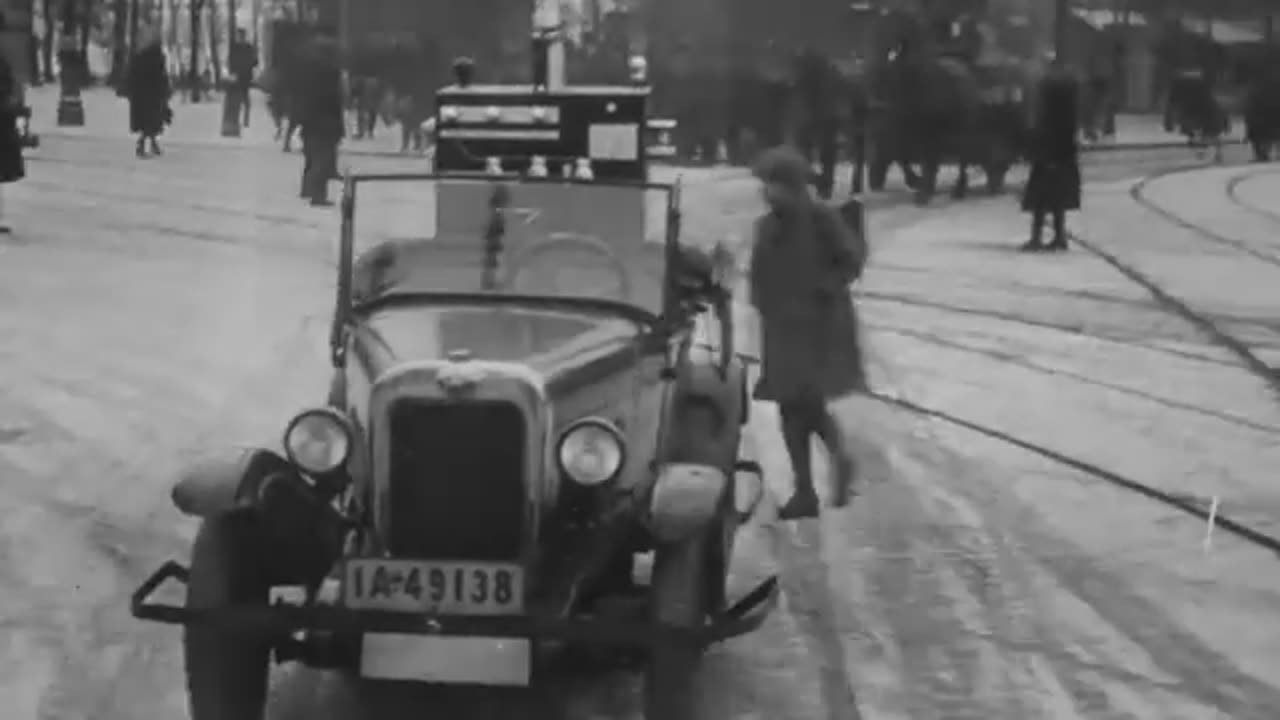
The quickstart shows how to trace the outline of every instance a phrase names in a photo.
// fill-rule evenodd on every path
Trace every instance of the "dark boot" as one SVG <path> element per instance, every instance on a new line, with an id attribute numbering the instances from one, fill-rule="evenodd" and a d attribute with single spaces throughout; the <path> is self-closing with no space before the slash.
<path id="1" fill-rule="evenodd" d="M 154 155 L 159 155 L 163 154 L 158 144 L 157 138 L 155 136 L 151 136 L 149 139 L 150 152 Z"/>
<path id="2" fill-rule="evenodd" d="M 779 511 L 778 517 L 782 520 L 795 520 L 818 517 L 819 511 L 819 502 L 814 486 L 812 474 L 810 440 L 816 430 L 813 410 L 808 403 L 783 403 L 780 409 L 783 439 L 791 462 L 795 483 L 795 493 Z"/>
<path id="3" fill-rule="evenodd" d="M 305 199 L 313 197 L 314 192 L 314 185 L 312 177 L 314 173 L 313 167 L 315 163 L 313 149 L 304 142 L 303 151 L 303 166 L 301 174 L 300 187 L 300 197 Z"/>
<path id="4" fill-rule="evenodd" d="M 827 448 L 831 461 L 832 505 L 837 508 L 847 506 L 852 497 L 858 495 L 856 484 L 857 469 L 856 460 L 848 449 L 846 440 L 833 415 L 824 408 L 821 424 L 819 425 L 818 434 Z"/>
<path id="5" fill-rule="evenodd" d="M 145 138 L 140 136 L 137 141 L 135 149 L 135 155 L 139 158 L 146 158 L 147 156 Z"/>
<path id="6" fill-rule="evenodd" d="M 1062 252 L 1068 249 L 1067 235 L 1065 228 L 1065 213 L 1061 212 L 1055 212 L 1053 217 L 1054 233 L 1054 240 L 1047 246 L 1047 250 L 1053 252 Z"/>
<path id="7" fill-rule="evenodd" d="M 1038 252 L 1045 249 L 1042 239 L 1045 221 L 1045 214 L 1041 211 L 1035 210 L 1032 215 L 1031 238 L 1019 248 L 1023 252 Z"/>

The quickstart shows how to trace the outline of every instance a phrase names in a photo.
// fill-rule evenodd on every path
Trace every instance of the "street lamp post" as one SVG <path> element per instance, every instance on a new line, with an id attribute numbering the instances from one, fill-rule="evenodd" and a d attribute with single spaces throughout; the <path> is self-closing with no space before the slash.
<path id="1" fill-rule="evenodd" d="M 85 116 L 81 94 L 81 87 L 85 65 L 85 58 L 80 54 L 77 38 L 76 3 L 64 1 L 58 55 L 60 67 L 60 95 L 56 115 L 57 126 L 65 127 L 69 126 L 80 127 L 85 125 Z"/>

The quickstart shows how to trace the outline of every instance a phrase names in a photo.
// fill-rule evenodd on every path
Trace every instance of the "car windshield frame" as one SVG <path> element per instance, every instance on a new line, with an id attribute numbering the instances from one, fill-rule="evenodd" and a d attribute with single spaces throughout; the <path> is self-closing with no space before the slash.
<path id="1" fill-rule="evenodd" d="M 347 329 L 372 312 L 390 306 L 472 303 L 553 307 L 616 315 L 653 330 L 661 330 L 677 305 L 671 269 L 677 265 L 680 251 L 680 182 L 601 181 L 561 178 L 534 178 L 515 175 L 487 175 L 470 173 L 425 172 L 421 173 L 348 173 L 343 179 L 340 241 L 338 250 L 335 307 L 330 340 L 334 366 L 341 366 Z M 501 292 L 442 290 L 388 290 L 370 298 L 357 298 L 353 287 L 356 264 L 356 222 L 359 200 L 359 187 L 363 184 L 451 181 L 515 184 L 583 185 L 634 189 L 639 192 L 660 192 L 665 199 L 661 312 L 622 300 L 567 294 L 525 294 L 506 291 Z M 476 237 L 477 251 L 484 250 L 485 237 Z"/>

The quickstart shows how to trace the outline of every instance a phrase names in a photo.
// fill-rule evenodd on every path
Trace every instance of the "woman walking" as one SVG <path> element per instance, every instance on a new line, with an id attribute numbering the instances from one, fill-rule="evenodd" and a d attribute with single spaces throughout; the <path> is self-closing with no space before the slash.
<path id="1" fill-rule="evenodd" d="M 2 53 L 0 53 L 0 187 L 18 181 L 25 177 L 25 160 L 23 156 L 23 148 L 22 137 L 18 127 L 19 105 L 19 87 L 12 67 Z M 11 234 L 12 229 L 6 220 L 3 194 L 0 190 L 0 234 L 6 235 Z M 0 32 L 6 29 L 5 17 L 0 13 Z"/>
<path id="2" fill-rule="evenodd" d="M 147 31 L 142 46 L 131 60 L 128 81 L 128 94 L 130 106 L 130 130 L 138 135 L 136 153 L 139 158 L 146 158 L 149 152 L 154 155 L 162 154 L 157 139 L 172 118 L 172 112 L 169 104 L 171 93 L 166 60 L 158 34 L 153 31 Z"/>
<path id="3" fill-rule="evenodd" d="M 842 432 L 828 406 L 832 399 L 867 388 L 849 285 L 860 275 L 866 256 L 865 238 L 836 211 L 814 197 L 810 189 L 811 166 L 797 151 L 781 148 L 764 152 L 754 171 L 761 182 L 769 211 L 757 221 L 750 268 L 751 302 L 760 315 L 762 373 L 755 390 L 755 399 L 779 403 L 783 438 L 795 477 L 795 493 L 778 514 L 784 521 L 818 516 L 819 502 L 812 475 L 811 440 L 815 435 L 823 441 L 833 461 L 833 505 L 844 507 L 853 493 L 856 468 Z"/>

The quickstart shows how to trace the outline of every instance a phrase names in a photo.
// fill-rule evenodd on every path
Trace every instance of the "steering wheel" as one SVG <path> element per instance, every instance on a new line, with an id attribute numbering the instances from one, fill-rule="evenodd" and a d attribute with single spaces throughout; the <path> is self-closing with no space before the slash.
<path id="1" fill-rule="evenodd" d="M 556 232 L 543 239 L 531 243 L 513 254 L 505 264 L 503 287 L 510 292 L 535 295 L 550 294 L 600 297 L 629 302 L 633 301 L 633 287 L 626 265 L 607 243 L 592 235 L 569 232 Z M 586 265 L 574 260 L 585 256 L 591 258 Z M 603 282 L 598 281 L 597 274 L 604 274 Z"/>

